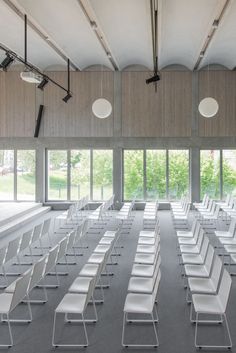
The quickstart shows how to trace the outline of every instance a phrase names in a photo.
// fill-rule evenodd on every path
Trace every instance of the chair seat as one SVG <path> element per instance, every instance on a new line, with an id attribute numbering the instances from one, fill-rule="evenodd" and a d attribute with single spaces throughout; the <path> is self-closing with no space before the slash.
<path id="1" fill-rule="evenodd" d="M 174 219 L 177 220 L 187 220 L 187 216 L 185 215 L 180 216 L 182 215 L 174 215 Z"/>
<path id="2" fill-rule="evenodd" d="M 134 263 L 150 264 L 154 264 L 155 258 L 155 254 L 143 254 L 139 253 L 141 254 L 136 254 L 135 256 Z"/>
<path id="3" fill-rule="evenodd" d="M 0 313 L 5 314 L 9 313 L 10 307 L 11 307 L 11 303 L 13 295 L 13 293 L 1 293 L 0 296 Z"/>
<path id="4" fill-rule="evenodd" d="M 177 237 L 192 238 L 193 238 L 193 233 L 190 231 L 182 231 L 178 230 L 176 234 L 177 234 Z"/>
<path id="5" fill-rule="evenodd" d="M 83 294 L 73 293 L 67 293 L 57 307 L 55 311 L 57 312 L 55 313 L 64 313 L 79 314 L 83 313 L 83 312 L 85 308 L 87 295 Z"/>
<path id="6" fill-rule="evenodd" d="M 225 250 L 229 253 L 236 254 L 236 246 L 234 245 L 224 245 Z"/>
<path id="7" fill-rule="evenodd" d="M 89 263 L 91 264 L 85 264 L 81 270 L 79 274 L 79 276 L 92 277 L 96 276 L 97 275 L 98 267 L 99 267 L 98 264 L 93 264 Z"/>
<path id="8" fill-rule="evenodd" d="M 139 237 L 138 244 L 143 245 L 154 245 L 155 243 L 155 238 Z"/>
<path id="9" fill-rule="evenodd" d="M 186 276 L 191 277 L 205 277 L 205 278 L 209 277 L 209 273 L 204 265 L 190 265 L 186 264 L 188 265 L 184 265 L 184 268 Z"/>
<path id="10" fill-rule="evenodd" d="M 218 299 L 218 296 L 214 295 L 197 294 L 193 294 L 192 299 L 195 311 L 197 312 L 213 314 L 223 314 L 224 312 L 223 308 L 222 308 L 221 304 Z"/>
<path id="11" fill-rule="evenodd" d="M 194 245 L 180 245 L 180 249 L 181 253 L 194 254 L 199 254 L 200 251 L 198 246 Z"/>
<path id="12" fill-rule="evenodd" d="M 68 292 L 75 293 L 87 293 L 89 289 L 89 286 L 91 281 L 91 277 L 77 277 L 69 288 L 68 291 Z"/>
<path id="13" fill-rule="evenodd" d="M 104 254 L 99 254 L 93 253 L 90 257 L 87 262 L 88 263 L 101 264 L 99 263 L 103 262 L 104 258 Z"/>
<path id="14" fill-rule="evenodd" d="M 148 265 L 138 264 L 134 264 L 132 268 L 131 275 L 131 276 L 148 277 L 152 277 L 154 273 L 155 268 L 154 265 Z"/>
<path id="15" fill-rule="evenodd" d="M 105 237 L 107 238 L 102 238 L 99 242 L 99 244 L 104 245 L 109 245 L 113 242 L 114 238 Z"/>
<path id="16" fill-rule="evenodd" d="M 153 231 L 142 230 L 141 232 L 140 230 L 139 236 L 142 237 L 154 238 L 155 236 L 155 232 Z"/>
<path id="17" fill-rule="evenodd" d="M 200 255 L 190 254 L 182 254 L 182 259 L 183 263 L 190 264 L 203 264 L 204 262 L 201 256 Z"/>
<path id="18" fill-rule="evenodd" d="M 128 288 L 128 292 L 131 292 L 136 293 L 134 292 L 142 293 L 146 293 L 151 294 L 153 290 L 153 280 L 152 278 L 140 277 L 131 277 L 129 281 Z"/>
<path id="19" fill-rule="evenodd" d="M 219 238 L 219 242 L 220 240 L 221 244 L 226 245 L 236 245 L 236 239 L 234 238 Z"/>
<path id="20" fill-rule="evenodd" d="M 146 313 L 148 314 L 152 312 L 153 306 L 152 296 L 147 294 L 142 294 L 128 293 L 126 297 L 126 299 L 124 307 L 124 312 L 133 313 L 138 313 L 143 314 L 141 313 Z"/>
<path id="21" fill-rule="evenodd" d="M 202 293 L 207 293 L 212 294 L 216 293 L 217 288 L 215 288 L 215 286 L 211 279 L 205 278 L 189 278 L 188 281 L 189 287 L 191 291 L 191 292 Z"/>
<path id="22" fill-rule="evenodd" d="M 184 245 L 196 245 L 196 240 L 193 238 L 186 238 L 182 237 L 184 238 L 179 237 L 178 239 L 178 243 Z"/>
<path id="23" fill-rule="evenodd" d="M 233 234 L 227 231 L 216 231 L 214 232 L 217 237 L 228 238 L 232 238 L 233 236 Z"/>
<path id="24" fill-rule="evenodd" d="M 106 231 L 103 235 L 103 237 L 107 237 L 114 238 L 116 235 L 116 231 Z"/>
<path id="25" fill-rule="evenodd" d="M 138 253 L 144 253 L 155 254 L 156 250 L 156 247 L 153 245 L 138 245 L 136 251 Z"/>
<path id="26" fill-rule="evenodd" d="M 99 253 L 103 254 L 107 252 L 110 248 L 110 245 L 97 245 L 95 249 L 94 250 L 95 253 Z"/>

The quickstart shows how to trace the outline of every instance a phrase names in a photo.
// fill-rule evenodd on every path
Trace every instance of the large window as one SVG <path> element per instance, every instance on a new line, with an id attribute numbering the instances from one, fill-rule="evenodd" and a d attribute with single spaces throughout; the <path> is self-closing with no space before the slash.
<path id="1" fill-rule="evenodd" d="M 6 200 L 6 201 L 10 200 L 14 200 L 14 151 L 12 150 L 0 150 L 0 200 Z"/>
<path id="2" fill-rule="evenodd" d="M 112 196 L 113 192 L 112 181 L 113 183 L 113 154 L 111 150 L 93 150 L 93 200 L 105 200 Z"/>
<path id="3" fill-rule="evenodd" d="M 222 168 L 223 186 L 223 196 L 225 197 L 227 193 L 231 193 L 235 195 L 236 195 L 236 150 L 223 150 L 222 153 L 222 157 L 223 161 L 222 164 L 223 170 Z"/>
<path id="4" fill-rule="evenodd" d="M 67 161 L 67 151 L 63 150 L 52 150 L 48 152 L 48 199 L 53 200 L 67 200 L 67 178 L 68 174 L 67 169 L 68 164 Z"/>
<path id="5" fill-rule="evenodd" d="M 210 197 L 211 197 L 215 199 L 220 199 L 221 195 L 220 186 L 220 151 L 218 150 L 203 150 L 201 151 L 200 160 L 200 164 L 201 186 L 201 199 L 206 192 Z"/>
<path id="6" fill-rule="evenodd" d="M 179 199 L 183 196 L 188 196 L 189 184 L 189 150 L 169 150 L 169 169 L 168 167 L 169 173 L 169 200 L 175 200 Z"/>
<path id="7" fill-rule="evenodd" d="M 87 195 L 90 195 L 90 150 L 72 150 L 71 153 L 71 199 L 73 200 L 77 200 Z"/>
<path id="8" fill-rule="evenodd" d="M 143 165 L 144 165 L 143 161 L 144 155 L 143 150 L 124 150 L 124 200 L 131 200 L 134 198 L 137 200 L 142 200 L 144 197 L 144 187 L 143 189 L 144 180 Z"/>
<path id="9" fill-rule="evenodd" d="M 123 188 L 124 200 L 130 200 L 134 198 L 137 200 L 170 200 L 182 198 L 181 196 L 189 194 L 189 150 L 124 150 L 123 166 L 124 166 Z"/>
<path id="10" fill-rule="evenodd" d="M 35 200 L 35 150 L 18 150 L 17 153 L 17 200 L 28 200 L 32 201 Z"/>
<path id="11" fill-rule="evenodd" d="M 48 150 L 48 183 L 47 200 L 77 200 L 88 195 L 90 199 L 97 201 L 106 200 L 113 194 L 113 150 Z"/>
<path id="12" fill-rule="evenodd" d="M 159 200 L 163 200 L 167 198 L 166 191 L 166 182 L 167 184 L 166 175 L 166 150 L 147 150 L 146 153 L 146 200 L 153 200 L 157 199 Z"/>

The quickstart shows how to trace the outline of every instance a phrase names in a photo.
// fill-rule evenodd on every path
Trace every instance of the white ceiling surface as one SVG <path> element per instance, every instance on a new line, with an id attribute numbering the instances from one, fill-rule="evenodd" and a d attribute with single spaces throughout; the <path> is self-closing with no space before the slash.
<path id="1" fill-rule="evenodd" d="M 215 18 L 217 18 L 226 0 L 158 0 L 158 57 L 159 69 L 174 64 L 184 65 L 192 71 Z M 26 13 L 31 21 L 46 35 L 50 38 L 52 42 L 82 70 L 92 65 L 105 65 L 112 69 L 112 66 L 80 6 L 78 0 L 8 0 L 15 4 L 21 11 Z M 143 65 L 150 69 L 153 69 L 150 5 L 150 0 L 83 0 L 89 8 L 101 31 L 115 61 L 120 70 L 130 65 Z M 201 67 L 208 64 L 221 64 L 231 69 L 236 66 L 236 0 L 232 0 L 218 28 L 204 59 L 202 60 Z M 1 0 L 0 1 L 0 42 L 19 54 L 23 57 L 24 51 L 24 24 L 22 19 Z M 65 61 L 37 34 L 28 27 L 28 60 L 43 70 L 53 66 L 65 65 Z M 0 60 L 3 55 L 0 51 Z"/>
<path id="2" fill-rule="evenodd" d="M 131 64 L 143 65 L 151 69 L 153 68 L 152 49 L 151 24 L 150 17 L 150 0 L 89 0 L 97 17 L 98 23 L 102 29 L 110 46 L 113 55 L 118 63 L 120 70 Z"/>
<path id="3" fill-rule="evenodd" d="M 23 57 L 24 55 L 24 23 L 22 19 L 18 16 L 1 0 L 0 9 L 0 42 L 18 54 Z M 65 63 L 34 31 L 29 28 L 28 31 L 28 61 L 42 69 L 50 65 L 61 65 Z"/>

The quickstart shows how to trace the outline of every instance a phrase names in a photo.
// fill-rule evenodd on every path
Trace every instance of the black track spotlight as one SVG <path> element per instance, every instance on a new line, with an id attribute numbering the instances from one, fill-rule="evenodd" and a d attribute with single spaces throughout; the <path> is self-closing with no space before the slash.
<path id="1" fill-rule="evenodd" d="M 13 56 L 12 58 L 7 52 L 6 55 L 6 56 L 0 65 L 0 69 L 1 67 L 5 72 L 7 69 L 11 64 L 14 60 Z"/>
<path id="2" fill-rule="evenodd" d="M 66 104 L 71 97 L 72 99 L 72 96 L 70 92 L 67 92 L 67 95 L 62 99 Z"/>
<path id="3" fill-rule="evenodd" d="M 155 74 L 154 76 L 148 79 L 146 79 L 146 84 L 154 83 L 160 80 L 160 75 L 159 74 Z"/>
<path id="4" fill-rule="evenodd" d="M 44 90 L 44 88 L 47 84 L 48 83 L 48 79 L 44 77 L 37 87 L 38 88 L 42 90 Z"/>

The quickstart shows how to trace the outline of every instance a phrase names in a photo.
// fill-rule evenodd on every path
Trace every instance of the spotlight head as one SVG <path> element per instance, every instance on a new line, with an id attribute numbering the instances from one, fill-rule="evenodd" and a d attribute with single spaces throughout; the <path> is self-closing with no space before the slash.
<path id="1" fill-rule="evenodd" d="M 43 90 L 46 85 L 47 85 L 48 81 L 48 79 L 44 77 L 43 78 L 42 80 L 37 87 L 38 88 L 42 90 Z"/>
<path id="2" fill-rule="evenodd" d="M 148 84 L 156 82 L 160 80 L 160 75 L 156 73 L 155 75 L 148 79 L 146 79 L 146 84 Z"/>
<path id="3" fill-rule="evenodd" d="M 68 101 L 72 96 L 70 92 L 68 91 L 66 96 L 62 99 L 66 104 Z"/>
<path id="4" fill-rule="evenodd" d="M 14 58 L 13 58 L 7 53 L 6 52 L 6 56 L 0 65 L 0 69 L 1 67 L 5 72 L 7 69 L 11 64 L 14 60 Z"/>

